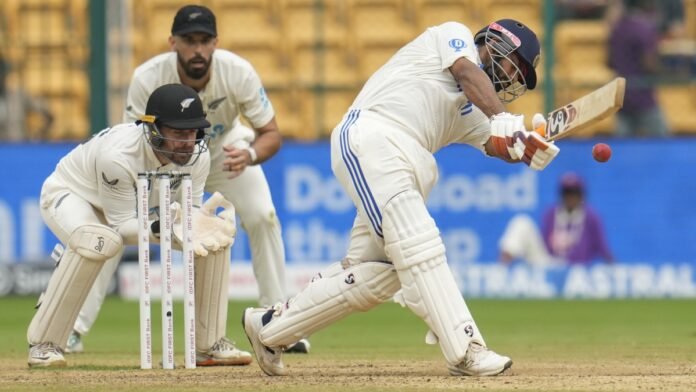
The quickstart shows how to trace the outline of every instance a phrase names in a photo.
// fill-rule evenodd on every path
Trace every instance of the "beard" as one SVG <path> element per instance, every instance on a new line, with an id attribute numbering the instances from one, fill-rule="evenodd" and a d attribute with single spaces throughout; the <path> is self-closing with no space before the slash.
<path id="1" fill-rule="evenodd" d="M 188 149 L 186 150 L 182 150 L 163 152 L 163 155 L 171 162 L 179 166 L 183 166 L 189 163 L 193 155 L 194 151 L 193 149 Z"/>
<path id="2" fill-rule="evenodd" d="M 201 79 L 206 76 L 209 70 L 212 59 L 207 60 L 201 56 L 196 56 L 188 61 L 186 61 L 177 53 L 177 58 L 179 63 L 183 69 L 186 76 L 192 79 L 197 80 Z"/>

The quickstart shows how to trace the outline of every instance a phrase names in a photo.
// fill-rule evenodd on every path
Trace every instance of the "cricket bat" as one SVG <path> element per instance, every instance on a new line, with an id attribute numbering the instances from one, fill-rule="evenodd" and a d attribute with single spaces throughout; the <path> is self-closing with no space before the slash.
<path id="1" fill-rule="evenodd" d="M 588 94 L 564 106 L 550 112 L 547 118 L 547 125 L 545 131 L 545 136 L 547 140 L 552 141 L 564 138 L 573 133 L 583 129 L 602 120 L 618 111 L 623 105 L 625 89 L 625 79 L 622 77 L 618 77 L 610 82 Z"/>

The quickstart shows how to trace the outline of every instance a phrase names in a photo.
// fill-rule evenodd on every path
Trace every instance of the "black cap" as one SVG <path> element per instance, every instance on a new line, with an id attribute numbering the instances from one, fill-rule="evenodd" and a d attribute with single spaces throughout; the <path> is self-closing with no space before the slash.
<path id="1" fill-rule="evenodd" d="M 169 84 L 158 87 L 150 96 L 146 106 L 146 114 L 141 121 L 152 122 L 175 129 L 202 129 L 210 127 L 211 124 L 206 120 L 206 113 L 204 112 L 202 102 L 195 90 L 188 86 L 181 84 Z"/>
<path id="2" fill-rule="evenodd" d="M 513 19 L 502 19 L 492 23 L 481 30 L 474 36 L 477 43 L 484 38 L 486 31 L 490 30 L 500 36 L 511 44 L 515 48 L 515 52 L 518 56 L 525 66 L 526 72 L 524 76 L 526 85 L 529 90 L 534 89 L 537 83 L 537 75 L 535 69 L 539 61 L 540 55 L 540 43 L 535 33 L 525 25 L 520 22 Z"/>
<path id="3" fill-rule="evenodd" d="M 212 11 L 207 7 L 200 5 L 187 5 L 179 9 L 173 21 L 171 32 L 172 35 L 182 35 L 196 32 L 209 34 L 213 36 L 217 36 L 216 23 L 216 18 Z"/>

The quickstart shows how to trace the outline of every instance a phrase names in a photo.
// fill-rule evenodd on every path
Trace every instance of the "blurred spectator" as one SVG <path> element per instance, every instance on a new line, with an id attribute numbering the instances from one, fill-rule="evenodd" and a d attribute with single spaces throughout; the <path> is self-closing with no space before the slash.
<path id="1" fill-rule="evenodd" d="M 536 224 L 528 215 L 518 214 L 510 221 L 499 243 L 501 261 L 508 263 L 521 258 L 533 265 L 572 264 L 582 264 L 601 259 L 607 262 L 613 262 L 613 257 L 608 245 L 600 217 L 585 201 L 585 187 L 581 178 L 576 173 L 565 173 L 560 180 L 559 192 L 560 200 L 558 204 L 547 209 L 543 215 L 540 232 Z"/>
<path id="2" fill-rule="evenodd" d="M 648 2 L 652 6 L 650 10 L 653 14 L 657 25 L 661 40 L 680 39 L 686 37 L 685 9 L 683 0 L 653 0 Z M 624 13 L 626 0 L 610 0 L 606 12 L 605 18 L 610 24 L 614 24 L 621 16 Z"/>
<path id="3" fill-rule="evenodd" d="M 0 58 L 0 140 L 11 141 L 21 141 L 27 139 L 27 132 L 28 128 L 27 119 L 30 114 L 35 113 L 39 114 L 42 118 L 42 125 L 38 131 L 41 138 L 45 138 L 53 121 L 53 116 L 49 110 L 47 105 L 41 100 L 33 97 L 20 88 L 8 85 L 7 81 L 7 77 L 9 69 L 7 62 Z"/>
<path id="4" fill-rule="evenodd" d="M 685 12 L 683 0 L 662 0 L 657 2 L 658 26 L 662 39 L 676 39 L 686 37 Z"/>
<path id="5" fill-rule="evenodd" d="M 557 19 L 561 20 L 566 19 L 602 19 L 609 4 L 610 0 L 556 0 L 555 2 Z"/>
<path id="6" fill-rule="evenodd" d="M 609 37 L 608 48 L 609 67 L 619 75 L 625 77 L 627 81 L 626 91 L 623 108 L 618 112 L 616 133 L 620 136 L 634 136 L 638 135 L 665 136 L 668 132 L 668 128 L 656 98 L 655 85 L 659 62 L 658 47 L 660 36 L 657 25 L 654 0 L 624 0 L 624 9 L 616 22 L 612 25 Z"/>

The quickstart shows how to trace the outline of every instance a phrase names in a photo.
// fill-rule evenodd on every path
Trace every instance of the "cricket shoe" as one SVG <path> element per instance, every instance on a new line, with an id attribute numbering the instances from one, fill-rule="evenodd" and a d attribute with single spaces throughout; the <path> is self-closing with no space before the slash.
<path id="1" fill-rule="evenodd" d="M 307 339 L 301 339 L 296 343 L 292 345 L 287 347 L 288 348 L 283 351 L 286 353 L 291 353 L 308 354 L 310 350 L 311 345 Z"/>
<path id="2" fill-rule="evenodd" d="M 58 346 L 51 342 L 47 342 L 43 343 L 40 343 L 30 346 L 29 351 L 28 363 L 29 367 L 64 367 L 68 364 L 63 355 L 63 350 Z"/>
<path id="3" fill-rule="evenodd" d="M 83 343 L 81 339 L 81 335 L 76 331 L 73 330 L 70 335 L 67 342 L 64 352 L 68 354 L 75 353 L 80 353 L 84 352 L 84 348 Z"/>
<path id="4" fill-rule="evenodd" d="M 264 325 L 263 320 L 265 314 L 274 312 L 274 309 L 252 308 L 247 308 L 243 314 L 242 323 L 245 332 L 251 344 L 258 363 L 264 373 L 270 376 L 281 376 L 287 374 L 286 370 L 282 361 L 282 348 L 270 348 L 264 345 L 260 340 L 259 334 Z"/>
<path id="5" fill-rule="evenodd" d="M 252 361 L 251 353 L 237 349 L 232 341 L 225 337 L 222 337 L 208 350 L 204 352 L 197 351 L 196 364 L 198 366 L 240 366 L 249 365 Z"/>
<path id="6" fill-rule="evenodd" d="M 467 352 L 462 362 L 455 366 L 450 365 L 448 368 L 451 375 L 458 376 L 494 376 L 500 374 L 512 366 L 512 361 L 509 357 L 500 355 L 480 344 L 472 341 L 469 345 Z"/>

